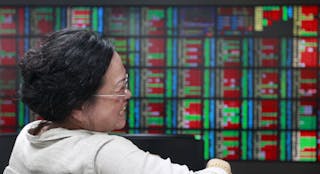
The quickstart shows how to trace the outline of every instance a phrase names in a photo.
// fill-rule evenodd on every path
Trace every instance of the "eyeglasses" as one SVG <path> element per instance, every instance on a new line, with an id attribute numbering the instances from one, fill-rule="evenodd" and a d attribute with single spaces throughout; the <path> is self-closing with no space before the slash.
<path id="1" fill-rule="evenodd" d="M 117 88 L 118 87 L 115 87 L 114 94 L 96 94 L 92 96 L 99 97 L 125 97 L 128 92 L 128 75 L 127 73 L 124 79 L 120 81 L 120 85 L 116 85 L 121 87 L 118 88 L 118 91 Z"/>

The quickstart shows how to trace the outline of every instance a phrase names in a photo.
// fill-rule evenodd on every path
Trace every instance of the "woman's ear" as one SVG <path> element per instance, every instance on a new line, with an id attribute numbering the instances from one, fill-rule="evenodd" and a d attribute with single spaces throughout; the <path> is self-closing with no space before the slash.
<path id="1" fill-rule="evenodd" d="M 87 120 L 84 114 L 84 110 L 82 109 L 74 109 L 71 113 L 70 121 L 71 121 L 78 125 L 86 125 L 86 122 Z"/>

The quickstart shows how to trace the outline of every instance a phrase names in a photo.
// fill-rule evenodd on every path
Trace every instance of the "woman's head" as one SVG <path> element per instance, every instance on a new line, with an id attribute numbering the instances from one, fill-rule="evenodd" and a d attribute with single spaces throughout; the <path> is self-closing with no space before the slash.
<path id="1" fill-rule="evenodd" d="M 111 43 L 99 37 L 93 32 L 82 29 L 66 29 L 50 34 L 42 43 L 39 48 L 29 50 L 19 64 L 23 78 L 23 83 L 21 93 L 23 102 L 29 106 L 32 110 L 42 116 L 47 120 L 57 122 L 63 122 L 75 110 L 82 109 L 85 104 L 91 101 L 95 102 L 96 98 L 94 96 L 104 83 L 104 78 L 113 56 L 115 52 Z"/>
<path id="2" fill-rule="evenodd" d="M 86 107 L 82 108 L 84 109 L 73 111 L 72 118 L 78 122 L 81 128 L 90 130 L 99 131 L 111 131 L 116 129 L 120 129 L 124 127 L 126 122 L 126 117 L 125 113 L 127 104 L 127 100 L 131 97 L 131 93 L 127 88 L 128 77 L 125 69 L 122 63 L 120 56 L 115 52 L 113 56 L 110 64 L 108 69 L 103 78 L 103 83 L 94 96 L 95 100 Z"/>

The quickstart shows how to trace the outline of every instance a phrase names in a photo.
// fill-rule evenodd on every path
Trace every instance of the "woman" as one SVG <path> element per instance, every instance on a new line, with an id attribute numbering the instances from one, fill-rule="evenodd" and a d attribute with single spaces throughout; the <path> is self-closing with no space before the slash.
<path id="1" fill-rule="evenodd" d="M 5 174 L 18 173 L 80 173 L 141 174 L 145 173 L 156 174 L 177 174 L 194 173 L 185 166 L 171 163 L 169 159 L 165 160 L 141 150 L 125 138 L 107 134 L 112 130 L 124 128 L 126 121 L 125 112 L 128 100 L 132 95 L 127 88 L 128 78 L 120 57 L 110 42 L 99 38 L 95 33 L 82 29 L 65 29 L 53 33 L 46 38 L 39 48 L 29 50 L 19 64 L 23 76 L 22 95 L 22 100 L 29 108 L 43 117 L 45 121 L 36 121 L 26 125 L 17 138 L 9 163 L 4 172 Z M 195 173 L 208 173 L 225 174 L 230 173 L 228 164 L 223 161 L 215 160 L 221 167 L 211 167 Z"/>

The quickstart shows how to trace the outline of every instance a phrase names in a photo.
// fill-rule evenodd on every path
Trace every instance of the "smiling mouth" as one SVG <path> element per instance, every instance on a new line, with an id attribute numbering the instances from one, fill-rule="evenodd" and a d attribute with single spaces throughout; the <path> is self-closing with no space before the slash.
<path id="1" fill-rule="evenodd" d="M 120 114 L 123 114 L 126 110 L 127 106 L 127 102 L 123 107 L 120 112 Z"/>
<path id="2" fill-rule="evenodd" d="M 124 106 L 120 112 L 124 112 L 126 110 L 126 106 Z"/>

